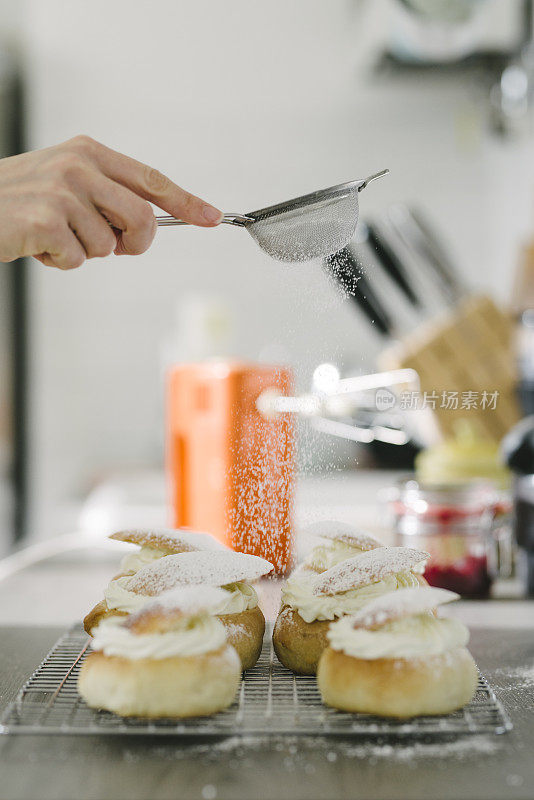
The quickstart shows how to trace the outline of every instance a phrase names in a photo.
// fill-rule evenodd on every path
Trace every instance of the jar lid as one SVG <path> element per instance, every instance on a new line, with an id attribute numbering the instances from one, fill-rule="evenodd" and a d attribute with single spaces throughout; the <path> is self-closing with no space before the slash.
<path id="1" fill-rule="evenodd" d="M 397 490 L 392 499 L 393 512 L 398 516 L 410 515 L 422 518 L 426 521 L 444 525 L 462 520 L 466 522 L 477 519 L 488 513 L 495 513 L 498 503 L 498 497 L 492 485 L 484 482 L 474 481 L 460 484 L 426 485 L 412 478 L 400 482 L 397 486 Z"/>

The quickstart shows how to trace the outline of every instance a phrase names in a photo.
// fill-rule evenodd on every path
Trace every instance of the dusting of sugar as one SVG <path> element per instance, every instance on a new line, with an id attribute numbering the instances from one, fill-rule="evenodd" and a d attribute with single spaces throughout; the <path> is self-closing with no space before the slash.
<path id="1" fill-rule="evenodd" d="M 346 757 L 353 758 L 385 759 L 402 762 L 408 762 L 423 759 L 432 759 L 443 760 L 447 758 L 462 760 L 471 759 L 475 754 L 486 755 L 492 755 L 498 750 L 500 745 L 491 738 L 482 736 L 473 736 L 455 741 L 434 743 L 419 742 L 408 744 L 371 743 L 352 746 L 348 745 L 341 750 Z"/>
<path id="2" fill-rule="evenodd" d="M 141 749 L 127 748 L 124 756 L 127 761 L 137 761 L 148 756 L 173 761 L 187 760 L 194 757 L 204 764 L 221 762 L 237 775 L 245 769 L 257 767 L 256 757 L 269 751 L 280 756 L 277 768 L 280 774 L 305 770 L 307 765 L 320 766 L 323 759 L 332 770 L 339 769 L 340 762 L 351 760 L 363 760 L 371 766 L 393 762 L 416 768 L 423 761 L 433 761 L 437 766 L 447 761 L 459 763 L 469 761 L 475 767 L 474 757 L 493 757 L 503 746 L 503 742 L 497 737 L 474 735 L 451 741 L 392 743 L 379 739 L 355 742 L 332 739 L 320 736 L 299 737 L 293 736 L 244 736 L 234 735 L 218 741 L 190 745 L 178 748 L 173 744 L 144 745 Z M 520 776 L 512 775 L 507 783 L 520 786 Z M 482 768 L 487 762 L 483 760 L 478 764 Z"/>
<path id="3" fill-rule="evenodd" d="M 505 685 L 500 685 L 494 684 L 494 688 L 504 691 L 511 691 L 527 689 L 534 689 L 534 666 L 510 668 L 503 668 L 496 670 L 497 679 L 506 678 Z"/>
<path id="4" fill-rule="evenodd" d="M 324 594 L 335 594 L 368 585 L 382 579 L 388 575 L 410 570 L 430 557 L 428 553 L 408 547 L 381 547 L 363 553 L 342 562 L 329 569 L 320 575 L 315 582 L 313 593 L 317 595 Z"/>
<path id="5" fill-rule="evenodd" d="M 459 595 L 448 590 L 432 587 L 420 587 L 416 588 L 403 588 L 380 596 L 369 601 L 362 609 L 351 616 L 354 628 L 373 628 L 378 627 L 386 623 L 406 616 L 419 614 L 432 610 L 440 605 L 459 599 Z"/>
<path id="6" fill-rule="evenodd" d="M 175 587 L 193 584 L 203 584 L 215 586 L 222 586 L 239 581 L 253 581 L 271 572 L 274 567 L 268 561 L 256 556 L 225 550 L 209 551 L 189 552 L 166 556 L 144 567 L 130 579 L 126 585 L 128 591 L 149 596 L 155 596 Z"/>
<path id="7" fill-rule="evenodd" d="M 226 549 L 211 534 L 184 529 L 150 528 L 152 529 L 128 529 L 116 532 L 110 535 L 110 539 L 138 545 L 142 547 L 150 547 L 168 552 L 170 554 L 175 554 L 183 552 L 222 549 Z"/>
<path id="8" fill-rule="evenodd" d="M 237 623 L 227 622 L 228 615 L 224 615 L 224 619 L 220 620 L 223 622 L 227 635 L 227 638 L 230 643 L 237 638 L 242 636 L 247 633 L 245 625 Z"/>

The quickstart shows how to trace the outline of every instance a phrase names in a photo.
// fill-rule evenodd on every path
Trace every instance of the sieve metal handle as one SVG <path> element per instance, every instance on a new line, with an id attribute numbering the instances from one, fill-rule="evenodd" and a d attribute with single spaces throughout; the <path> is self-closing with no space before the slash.
<path id="1" fill-rule="evenodd" d="M 244 226 L 246 223 L 255 221 L 252 217 L 241 214 L 228 213 L 223 216 L 220 224 L 224 223 L 239 226 Z M 162 216 L 156 216 L 157 225 L 161 227 L 167 226 L 184 225 L 188 225 L 192 224 L 169 215 L 164 215 Z"/>
<path id="2" fill-rule="evenodd" d="M 354 186 L 356 182 L 349 182 L 329 189 L 303 196 L 303 197 L 256 212 L 247 215 L 243 214 L 229 213 L 224 214 L 221 223 L 229 224 L 241 227 L 245 227 L 248 223 L 255 222 L 257 217 L 264 215 L 266 211 L 271 212 L 281 212 L 287 210 L 293 204 L 303 203 L 301 201 L 313 200 L 317 197 L 325 192 L 331 192 L 343 190 L 347 187 Z M 170 215 L 165 215 L 161 216 L 156 216 L 157 225 L 161 227 L 167 226 L 186 225 L 191 224 Z M 358 192 L 367 187 L 369 183 L 389 173 L 389 169 L 385 169 L 368 177 L 356 186 Z"/>
<path id="3" fill-rule="evenodd" d="M 363 181 L 358 187 L 358 192 L 367 187 L 369 183 L 388 174 L 390 170 L 389 169 L 385 169 L 370 176 Z"/>

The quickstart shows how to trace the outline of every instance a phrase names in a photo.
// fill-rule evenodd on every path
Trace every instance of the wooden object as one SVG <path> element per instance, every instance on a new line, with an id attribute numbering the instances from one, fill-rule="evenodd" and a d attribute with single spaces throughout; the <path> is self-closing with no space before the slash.
<path id="1" fill-rule="evenodd" d="M 469 296 L 455 309 L 420 327 L 382 353 L 378 363 L 381 369 L 413 368 L 419 374 L 421 385 L 419 404 L 432 409 L 443 436 L 452 436 L 459 420 L 467 420 L 476 434 L 498 441 L 522 417 L 516 397 L 517 376 L 513 348 L 513 325 L 511 320 L 490 298 L 483 296 Z M 453 394 L 457 392 L 457 404 Z"/>

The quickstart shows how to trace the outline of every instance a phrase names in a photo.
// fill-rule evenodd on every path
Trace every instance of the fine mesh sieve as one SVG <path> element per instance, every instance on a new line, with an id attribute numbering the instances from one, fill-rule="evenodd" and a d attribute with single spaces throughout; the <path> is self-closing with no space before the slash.
<path id="1" fill-rule="evenodd" d="M 272 206 L 242 215 L 236 214 L 225 214 L 221 222 L 245 228 L 263 251 L 276 260 L 292 263 L 328 256 L 341 249 L 352 239 L 357 225 L 359 212 L 358 195 L 370 182 L 388 173 L 387 169 L 363 179 L 356 180 L 327 188 Z M 171 217 L 157 217 L 158 225 L 188 224 Z"/>
<path id="2" fill-rule="evenodd" d="M 254 220 L 243 225 L 264 251 L 273 258 L 286 262 L 300 262 L 327 256 L 341 249 L 352 239 L 357 225 L 359 212 L 358 194 L 371 181 L 385 174 L 389 170 L 385 170 L 364 180 L 352 181 L 308 194 L 277 205 L 251 212 L 245 215 Z"/>

